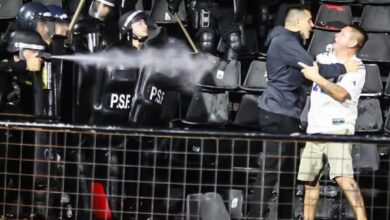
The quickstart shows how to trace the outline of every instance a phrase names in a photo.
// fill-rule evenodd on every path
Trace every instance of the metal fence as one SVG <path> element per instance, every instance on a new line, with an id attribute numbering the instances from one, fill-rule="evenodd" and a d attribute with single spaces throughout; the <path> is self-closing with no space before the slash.
<path id="1" fill-rule="evenodd" d="M 258 187 L 262 190 L 265 186 L 255 184 L 257 174 L 265 174 L 262 162 L 268 155 L 262 153 L 264 147 L 268 142 L 283 143 L 291 143 L 295 153 L 291 157 L 291 175 L 296 177 L 301 149 L 307 140 L 357 143 L 353 152 L 355 160 L 355 178 L 361 187 L 369 219 L 390 220 L 390 164 L 386 145 L 390 143 L 390 137 L 374 136 L 346 136 L 270 135 L 254 132 L 231 132 L 211 130 L 197 130 L 175 129 L 171 130 L 107 128 L 56 124 L 1 122 L 0 133 L 0 210 L 4 219 L 173 219 L 250 219 L 247 215 L 253 190 Z M 353 213 L 340 189 L 324 175 L 321 181 L 321 196 L 317 212 L 317 219 L 353 219 Z M 295 195 L 289 206 L 293 208 L 292 220 L 302 218 L 303 202 L 303 185 L 295 180 L 290 190 Z M 268 219 L 277 219 L 277 199 L 270 201 L 271 212 Z M 278 177 L 287 171 L 277 166 L 274 170 Z M 279 192 L 279 184 L 273 189 L 276 196 Z"/>

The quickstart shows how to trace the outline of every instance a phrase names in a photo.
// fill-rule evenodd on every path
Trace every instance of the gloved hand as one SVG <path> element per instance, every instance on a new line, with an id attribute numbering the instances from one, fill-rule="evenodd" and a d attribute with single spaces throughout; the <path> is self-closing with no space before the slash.
<path id="1" fill-rule="evenodd" d="M 177 13 L 181 2 L 183 0 L 167 0 L 168 4 L 168 10 L 172 15 Z"/>

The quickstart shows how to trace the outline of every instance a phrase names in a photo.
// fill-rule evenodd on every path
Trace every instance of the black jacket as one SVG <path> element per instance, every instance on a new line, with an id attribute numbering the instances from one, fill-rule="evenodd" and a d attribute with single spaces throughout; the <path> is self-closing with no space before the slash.
<path id="1" fill-rule="evenodd" d="M 264 110 L 275 113 L 299 119 L 306 100 L 307 89 L 309 84 L 305 82 L 305 78 L 301 72 L 301 68 L 298 64 L 299 61 L 311 66 L 314 60 L 312 56 L 302 47 L 302 39 L 299 33 L 290 31 L 281 26 L 277 26 L 272 31 L 267 39 L 269 47 L 268 47 L 266 68 L 268 76 L 268 85 L 266 90 L 261 97 L 259 101 L 259 107 Z M 323 65 L 319 64 L 320 74 L 326 78 L 335 78 L 346 72 L 345 66 L 341 64 Z"/>

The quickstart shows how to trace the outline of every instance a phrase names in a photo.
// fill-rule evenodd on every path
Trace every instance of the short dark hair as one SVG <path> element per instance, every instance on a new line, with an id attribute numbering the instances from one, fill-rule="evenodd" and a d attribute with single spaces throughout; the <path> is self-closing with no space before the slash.
<path id="1" fill-rule="evenodd" d="M 293 4 L 289 6 L 287 12 L 291 10 L 305 11 L 306 10 L 310 11 L 310 8 L 308 6 L 300 4 Z"/>
<path id="2" fill-rule="evenodd" d="M 284 24 L 290 20 L 290 19 L 295 17 L 298 14 L 302 14 L 306 11 L 307 11 L 311 12 L 309 8 L 308 9 L 305 5 L 301 5 L 293 4 L 295 5 L 290 5 L 287 9 L 287 11 L 284 20 Z"/>
<path id="3" fill-rule="evenodd" d="M 345 27 L 349 27 L 351 28 L 356 32 L 361 35 L 361 37 L 357 39 L 357 48 L 360 50 L 364 45 L 368 39 L 368 35 L 367 34 L 362 27 L 358 26 L 359 25 L 351 24 L 353 25 L 349 25 Z"/>
<path id="4" fill-rule="evenodd" d="M 285 24 L 285 20 L 290 9 L 292 9 L 297 8 L 298 11 L 299 9 L 298 8 L 305 7 L 305 6 L 301 4 L 297 4 L 282 3 L 279 7 L 277 12 L 275 21 L 275 25 L 279 25 L 283 26 Z"/>

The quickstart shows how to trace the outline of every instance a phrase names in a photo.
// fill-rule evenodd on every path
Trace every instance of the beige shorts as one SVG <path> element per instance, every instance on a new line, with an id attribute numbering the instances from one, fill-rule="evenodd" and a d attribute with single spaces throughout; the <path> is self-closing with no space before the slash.
<path id="1" fill-rule="evenodd" d="M 307 142 L 302 154 L 299 169 L 298 176 L 298 180 L 305 181 L 311 181 L 318 180 L 320 174 L 323 168 L 323 155 L 327 159 L 330 168 L 329 175 L 331 179 L 341 176 L 348 177 L 353 177 L 353 168 L 351 152 L 352 150 L 352 144 L 350 143 L 311 142 Z"/>

